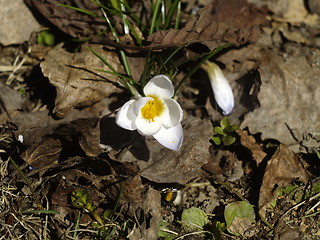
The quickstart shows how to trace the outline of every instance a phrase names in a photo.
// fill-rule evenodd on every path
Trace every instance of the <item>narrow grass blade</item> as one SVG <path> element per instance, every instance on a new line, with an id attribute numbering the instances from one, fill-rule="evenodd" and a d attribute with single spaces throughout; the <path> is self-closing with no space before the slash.
<path id="1" fill-rule="evenodd" d="M 187 74 L 184 77 L 180 82 L 175 91 L 175 95 L 177 93 L 182 85 L 186 80 L 187 79 L 197 71 L 202 64 L 216 54 L 224 48 L 225 48 L 230 45 L 227 43 L 218 47 L 212 51 L 206 56 Z"/>
<path id="2" fill-rule="evenodd" d="M 87 10 L 71 6 L 63 4 L 58 4 L 58 6 L 60 6 L 75 10 L 79 12 L 81 12 L 89 15 L 95 17 L 99 17 L 99 16 Z"/>

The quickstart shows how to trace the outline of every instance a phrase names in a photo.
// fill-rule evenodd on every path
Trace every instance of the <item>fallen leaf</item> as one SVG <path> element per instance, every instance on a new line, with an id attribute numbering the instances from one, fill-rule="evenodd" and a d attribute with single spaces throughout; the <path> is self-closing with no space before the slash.
<path id="1" fill-rule="evenodd" d="M 18 91 L 14 90 L 8 86 L 5 85 L 0 82 L 0 124 L 4 124 L 7 121 L 11 121 L 15 116 L 19 115 L 28 102 L 27 98 L 22 96 Z"/>
<path id="2" fill-rule="evenodd" d="M 315 67 L 311 66 L 307 59 L 308 47 L 304 48 L 295 44 L 291 44 L 283 46 L 284 52 L 280 55 L 276 50 L 270 50 L 260 51 L 261 57 L 261 62 L 259 70 L 262 84 L 258 96 L 260 107 L 251 112 L 246 115 L 240 128 L 248 127 L 253 135 L 260 132 L 262 140 L 269 139 L 275 139 L 285 144 L 295 148 L 295 151 L 302 151 L 299 148 L 300 144 L 308 148 L 312 151 L 316 150 L 316 145 L 320 140 L 319 127 L 320 129 L 320 93 L 319 89 L 320 83 L 320 69 Z M 310 138 L 314 141 L 309 142 Z"/>
<path id="3" fill-rule="evenodd" d="M 209 222 L 207 214 L 202 210 L 200 208 L 194 207 L 190 207 L 192 208 L 184 209 L 181 215 L 181 222 L 183 226 L 187 229 L 195 231 L 200 229 L 201 230 Z"/>
<path id="4" fill-rule="evenodd" d="M 237 130 L 237 132 L 240 137 L 240 141 L 242 145 L 250 150 L 252 154 L 253 159 L 256 161 L 257 165 L 258 167 L 262 161 L 266 156 L 267 155 L 262 149 L 259 144 L 258 144 L 253 136 L 248 134 L 248 131 L 242 130 Z"/>
<path id="5" fill-rule="evenodd" d="M 61 47 L 57 47 L 50 51 L 44 61 L 40 65 L 44 75 L 49 78 L 50 83 L 56 87 L 57 95 L 55 102 L 55 106 L 53 113 L 60 117 L 64 117 L 67 112 L 76 107 L 88 106 L 104 98 L 117 91 L 117 82 L 118 78 L 111 74 L 103 73 L 95 71 L 95 69 L 102 69 L 109 70 L 99 58 L 97 57 L 84 45 L 81 52 L 73 54 L 68 52 Z M 118 60 L 117 53 L 109 51 L 110 52 L 103 51 L 101 46 L 89 46 L 104 57 L 114 68 L 118 72 L 122 72 L 122 66 Z"/>
<path id="6" fill-rule="evenodd" d="M 87 37 L 106 29 L 105 28 L 105 21 L 100 19 L 99 16 L 102 14 L 99 6 L 89 1 L 83 0 L 79 0 L 75 2 L 70 0 L 45 1 L 39 0 L 25 0 L 26 4 L 39 15 L 39 14 L 52 24 L 63 32 L 75 38 Z M 97 16 L 94 16 L 87 14 L 62 6 L 58 6 L 58 4 L 64 4 L 70 6 L 77 7 L 81 9 L 89 11 Z"/>
<path id="7" fill-rule="evenodd" d="M 274 197 L 274 190 L 278 187 L 283 187 L 291 184 L 294 180 L 298 180 L 304 183 L 308 182 L 308 174 L 303 165 L 300 161 L 297 155 L 293 154 L 286 145 L 280 143 L 280 145 L 269 161 L 268 161 L 262 181 L 259 196 L 259 209 L 260 209 L 270 202 Z"/>
<path id="8" fill-rule="evenodd" d="M 145 187 L 144 186 L 142 183 L 142 179 L 141 179 L 140 175 L 137 175 L 132 178 L 129 178 L 123 182 L 124 194 L 130 203 L 133 204 L 133 207 L 136 208 L 143 202 L 142 195 L 142 193 Z"/>
<path id="9" fill-rule="evenodd" d="M 255 221 L 255 214 L 253 206 L 246 201 L 239 201 L 237 202 L 233 202 L 229 204 L 225 207 L 224 215 L 226 222 L 228 231 L 233 234 L 243 236 L 246 231 L 250 228 Z"/>
<path id="10" fill-rule="evenodd" d="M 37 144 L 35 144 L 24 152 L 21 157 L 25 160 L 27 164 L 37 169 L 41 169 L 42 167 L 49 166 L 55 163 L 58 163 L 62 149 L 62 144 L 60 140 L 58 139 L 50 138 L 46 138 Z"/>
<path id="11" fill-rule="evenodd" d="M 62 124 L 55 128 L 52 134 L 55 138 L 59 138 L 63 144 L 64 156 L 83 155 L 84 152 L 85 155 L 94 157 L 99 155 L 100 151 L 99 140 L 99 118 L 89 118 L 87 119 L 79 119 L 71 122 L 67 124 Z"/>
<path id="12" fill-rule="evenodd" d="M 192 17 L 187 23 L 185 27 L 179 30 L 175 29 L 165 30 L 160 30 L 149 36 L 147 40 L 151 42 L 151 47 L 159 46 L 160 45 L 164 47 L 183 45 L 188 45 L 192 43 L 204 43 L 211 51 L 226 41 L 239 45 L 243 44 L 247 42 L 256 40 L 259 33 L 257 30 L 256 26 L 266 23 L 266 14 L 259 10 L 255 5 L 249 4 L 244 0 L 232 0 L 224 1 L 218 0 L 213 3 L 208 5 L 202 9 L 198 11 L 197 15 Z"/>
<path id="13" fill-rule="evenodd" d="M 319 22 L 319 16 L 315 14 L 309 14 L 306 8 L 306 6 L 309 1 L 305 2 L 301 0 L 276 0 L 272 1 L 258 0 L 247 0 L 259 6 L 266 6 L 273 14 L 274 12 L 273 18 L 277 21 L 287 22 L 291 25 L 295 25 L 300 24 L 298 25 L 318 26 Z"/>
<path id="14" fill-rule="evenodd" d="M 178 151 L 174 151 L 162 148 L 159 153 L 159 147 L 154 149 L 149 149 L 151 157 L 147 163 L 144 161 L 139 161 L 138 164 L 142 170 L 141 171 L 141 176 L 158 183 L 174 183 L 185 184 L 189 181 L 197 177 L 201 172 L 201 168 L 207 161 L 210 156 L 209 152 L 209 148 L 211 144 L 209 141 L 212 135 L 212 126 L 209 120 L 207 119 L 200 120 L 196 118 L 191 118 L 183 124 L 184 136 L 184 141 L 180 150 Z"/>

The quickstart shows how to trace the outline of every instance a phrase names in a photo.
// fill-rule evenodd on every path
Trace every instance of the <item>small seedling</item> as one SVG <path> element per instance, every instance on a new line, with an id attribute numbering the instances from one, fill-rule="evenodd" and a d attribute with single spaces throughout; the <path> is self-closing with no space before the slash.
<path id="1" fill-rule="evenodd" d="M 71 193 L 71 202 L 72 206 L 85 210 L 85 211 L 90 213 L 95 220 L 102 226 L 104 225 L 104 223 L 102 219 L 95 211 L 95 207 L 92 201 L 91 201 L 88 193 L 82 190 L 76 190 Z"/>
<path id="2" fill-rule="evenodd" d="M 211 139 L 216 145 L 220 145 L 229 146 L 233 144 L 236 140 L 236 137 L 234 136 L 234 132 L 240 128 L 236 125 L 230 125 L 229 119 L 227 117 L 223 117 L 220 122 L 220 126 L 217 126 L 213 128 L 214 134 Z"/>
<path id="3" fill-rule="evenodd" d="M 42 31 L 37 35 L 37 43 L 41 45 L 53 46 L 55 42 L 55 38 L 53 34 L 46 30 Z"/>
<path id="4" fill-rule="evenodd" d="M 224 215 L 227 226 L 227 230 L 232 234 L 239 236 L 245 230 L 255 221 L 255 214 L 253 206 L 246 201 L 237 201 L 239 202 L 235 202 L 228 204 L 225 208 L 225 210 Z"/>
<path id="5" fill-rule="evenodd" d="M 195 207 L 191 207 L 191 208 L 183 210 L 181 218 L 182 225 L 186 228 L 192 230 L 202 230 L 205 225 L 209 223 L 208 217 L 206 213 L 200 209 Z"/>

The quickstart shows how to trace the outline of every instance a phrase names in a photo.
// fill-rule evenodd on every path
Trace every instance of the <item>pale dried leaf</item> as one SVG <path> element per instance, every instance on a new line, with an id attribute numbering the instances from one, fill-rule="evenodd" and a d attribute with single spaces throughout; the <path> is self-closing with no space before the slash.
<path id="1" fill-rule="evenodd" d="M 312 2 L 312 0 L 308 1 L 298 0 L 275 0 L 271 1 L 259 0 L 247 0 L 259 6 L 267 6 L 270 11 L 274 13 L 275 16 L 272 17 L 278 21 L 289 22 L 291 26 L 292 25 L 301 24 L 299 25 L 305 24 L 309 26 L 319 26 L 320 19 L 318 15 L 308 13 L 306 6 L 307 2 Z M 313 1 L 318 3 L 318 0 Z"/>
<path id="2" fill-rule="evenodd" d="M 62 117 L 69 111 L 75 107 L 80 106 L 88 106 L 104 98 L 117 91 L 116 82 L 119 79 L 113 75 L 95 71 L 95 69 L 102 69 L 110 71 L 110 69 L 105 66 L 103 62 L 84 46 L 81 52 L 73 54 L 66 51 L 60 47 L 55 48 L 49 52 L 45 60 L 40 65 L 44 75 L 49 78 L 50 83 L 56 87 L 57 95 L 55 102 L 55 106 L 53 113 L 60 117 Z M 90 46 L 106 59 L 115 69 L 118 73 L 122 71 L 122 67 L 115 52 L 107 52 L 103 51 L 101 46 Z"/>
<path id="3" fill-rule="evenodd" d="M 180 150 L 178 151 L 174 151 L 167 149 L 162 149 L 159 153 L 159 148 L 151 149 L 151 158 L 147 165 L 144 161 L 139 161 L 139 165 L 143 168 L 141 172 L 141 176 L 158 183 L 171 183 L 175 182 L 180 184 L 184 184 L 197 177 L 201 173 L 200 169 L 207 161 L 210 156 L 209 152 L 209 148 L 211 144 L 209 141 L 212 134 L 212 125 L 208 119 L 200 120 L 195 118 L 191 118 L 183 125 L 184 135 L 184 141 Z"/>
<path id="4" fill-rule="evenodd" d="M 312 66 L 308 61 L 308 53 L 312 50 L 308 48 L 303 48 L 294 44 L 285 47 L 285 53 L 281 55 L 276 51 L 272 50 L 261 51 L 261 62 L 259 70 L 262 84 L 258 97 L 261 106 L 245 116 L 244 121 L 241 125 L 241 128 L 248 127 L 251 133 L 254 134 L 261 132 L 261 136 L 262 140 L 269 139 L 276 139 L 284 144 L 300 146 L 300 144 L 315 151 L 320 140 L 319 127 L 320 129 L 320 77 L 320 69 Z M 295 151 L 300 151 L 297 147 Z"/>
<path id="5" fill-rule="evenodd" d="M 274 198 L 274 190 L 278 187 L 282 187 L 290 185 L 294 180 L 298 180 L 304 183 L 308 182 L 308 175 L 303 165 L 300 161 L 297 155 L 293 154 L 286 145 L 280 143 L 280 145 L 267 164 L 263 178 L 262 183 L 260 190 L 259 197 L 259 207 L 260 209 L 268 203 Z"/>

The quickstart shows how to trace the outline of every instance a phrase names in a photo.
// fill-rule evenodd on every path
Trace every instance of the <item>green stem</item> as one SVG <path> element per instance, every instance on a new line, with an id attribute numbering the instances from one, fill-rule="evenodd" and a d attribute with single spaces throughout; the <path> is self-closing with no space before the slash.
<path id="1" fill-rule="evenodd" d="M 132 76 L 130 68 L 124 51 L 120 50 L 119 49 L 120 53 L 120 57 L 124 67 L 126 74 L 130 77 Z M 116 42 L 119 43 L 120 41 L 120 40 L 115 29 L 113 27 L 104 9 L 102 7 L 101 10 L 111 30 Z M 100 5 L 100 1 L 98 0 L 97 1 Z"/>
<path id="2" fill-rule="evenodd" d="M 157 0 L 156 3 L 155 9 L 153 13 L 151 25 L 149 31 L 149 36 L 153 34 L 154 32 L 155 27 L 158 16 L 159 10 L 160 10 L 161 0 Z"/>
<path id="3" fill-rule="evenodd" d="M 215 49 L 201 60 L 190 72 L 188 72 L 180 82 L 175 91 L 175 96 L 184 82 L 197 71 L 202 64 L 213 56 L 221 50 L 226 47 L 229 46 L 229 43 L 227 43 L 225 44 L 220 46 Z"/>
<path id="4" fill-rule="evenodd" d="M 10 162 L 13 164 L 16 169 L 20 174 L 25 181 L 32 193 L 34 196 L 34 190 L 31 185 L 28 179 L 24 173 L 22 172 L 20 168 L 16 163 L 10 156 L 9 158 Z"/>

